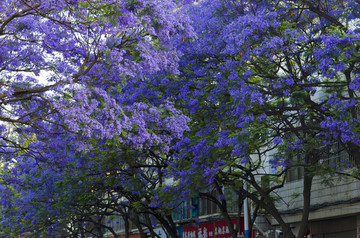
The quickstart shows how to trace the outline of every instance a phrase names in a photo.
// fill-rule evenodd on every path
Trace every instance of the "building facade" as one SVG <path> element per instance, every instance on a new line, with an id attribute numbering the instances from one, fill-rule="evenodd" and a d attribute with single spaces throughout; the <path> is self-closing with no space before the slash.
<path id="1" fill-rule="evenodd" d="M 315 177 L 311 191 L 311 203 L 307 236 L 313 238 L 360 238 L 360 180 L 352 178 L 348 178 L 334 179 L 331 184 L 324 184 L 325 181 L 318 177 Z M 300 225 L 303 200 L 302 196 L 303 190 L 303 182 L 301 178 L 301 171 L 297 171 L 290 177 L 290 181 L 286 182 L 284 187 L 278 190 L 278 194 L 283 200 L 278 204 L 278 208 L 282 214 L 283 218 L 287 223 L 291 224 L 296 235 Z M 276 221 L 272 220 L 273 224 L 276 225 Z"/>

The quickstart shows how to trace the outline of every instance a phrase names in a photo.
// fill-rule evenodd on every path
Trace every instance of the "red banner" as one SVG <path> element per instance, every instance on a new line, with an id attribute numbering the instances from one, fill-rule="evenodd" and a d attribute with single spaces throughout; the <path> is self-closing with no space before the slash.
<path id="1" fill-rule="evenodd" d="M 190 225 L 186 226 L 183 226 L 183 238 L 198 238 L 197 235 L 197 225 Z"/>
<path id="2" fill-rule="evenodd" d="M 220 221 L 211 222 L 207 222 L 196 224 L 191 225 L 183 226 L 183 238 L 231 238 L 231 236 L 229 228 L 225 220 L 218 220 Z M 242 216 L 240 220 L 240 225 L 239 234 L 243 236 L 244 236 L 244 219 Z M 236 229 L 238 224 L 237 223 L 237 218 L 232 218 L 231 221 L 234 228 Z M 250 234 L 250 238 L 255 238 L 255 233 L 253 230 Z"/>
<path id="3" fill-rule="evenodd" d="M 218 238 L 231 238 L 231 236 L 229 228 L 225 220 L 221 220 L 214 223 L 215 229 L 215 237 Z M 236 227 L 237 219 L 233 219 L 231 220 L 233 227 L 237 228 Z"/>
<path id="4" fill-rule="evenodd" d="M 198 238 L 213 238 L 215 237 L 214 228 L 214 224 L 213 222 L 209 222 L 207 223 L 200 223 L 198 226 L 198 233 L 197 231 Z"/>

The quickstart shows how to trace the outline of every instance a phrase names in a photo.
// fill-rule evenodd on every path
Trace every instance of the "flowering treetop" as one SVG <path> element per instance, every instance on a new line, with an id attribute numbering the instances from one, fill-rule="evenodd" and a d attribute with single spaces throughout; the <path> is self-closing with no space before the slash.
<path id="1" fill-rule="evenodd" d="M 172 46 L 171 39 L 182 39 L 193 35 L 188 18 L 176 9 L 177 5 L 172 1 L 127 1 L 102 0 L 86 1 L 43 1 L 7 0 L 0 3 L 0 27 L 1 57 L 0 61 L 1 77 L 0 99 L 2 108 L 0 118 L 1 122 L 12 123 L 16 126 L 28 125 L 40 131 L 60 132 L 56 130 L 65 130 L 87 136 L 95 136 L 101 138 L 110 138 L 132 128 L 137 123 L 141 129 L 141 122 L 135 120 L 146 120 L 141 111 L 150 110 L 153 115 L 156 110 L 143 105 L 136 105 L 126 108 L 118 103 L 118 90 L 129 80 L 141 80 L 144 75 L 162 70 L 178 74 L 177 61 L 181 53 Z M 133 115 L 133 122 L 123 112 L 133 109 L 139 113 Z M 9 138 L 6 134 L 6 127 L 2 127 L 2 132 L 5 139 Z M 171 103 L 165 103 L 162 107 L 171 109 Z M 55 129 L 56 124 L 59 128 Z"/>
<path id="2" fill-rule="evenodd" d="M 76 202 L 82 200 L 85 193 L 93 193 L 86 201 L 102 201 L 106 192 L 116 191 L 118 198 L 128 193 L 136 198 L 135 187 L 145 189 L 163 180 L 155 176 L 144 179 L 151 171 L 164 168 L 163 161 L 158 167 L 150 165 L 147 148 L 162 150 L 160 155 L 152 154 L 160 161 L 166 158 L 171 142 L 180 138 L 187 129 L 188 118 L 179 111 L 169 97 L 155 104 L 147 100 L 127 101 L 122 91 L 127 84 L 145 80 L 148 75 L 161 71 L 178 75 L 178 61 L 182 53 L 174 47 L 173 43 L 194 36 L 188 17 L 179 10 L 176 2 L 159 0 L 88 0 L 82 1 L 70 0 L 48 1 L 7 0 L 0 3 L 0 52 L 1 85 L 0 92 L 1 150 L 4 162 L 0 186 L 2 219 L 1 228 L 5 235 L 30 231 L 43 232 L 43 227 L 48 228 L 48 234 L 56 234 L 69 224 L 65 217 L 73 219 L 79 206 Z M 115 171 L 114 178 L 108 175 Z M 143 186 L 134 182 L 142 181 Z M 100 181 L 104 185 L 96 187 Z M 114 185 L 115 179 L 121 179 Z"/>

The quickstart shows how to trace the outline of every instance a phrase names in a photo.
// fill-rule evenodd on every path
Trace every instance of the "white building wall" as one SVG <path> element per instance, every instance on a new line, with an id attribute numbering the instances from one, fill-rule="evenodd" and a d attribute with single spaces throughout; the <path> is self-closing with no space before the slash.
<path id="1" fill-rule="evenodd" d="M 321 184 L 321 181 L 315 177 L 312 188 L 311 199 L 311 203 L 312 209 L 309 218 L 313 220 L 342 216 L 346 216 L 360 214 L 360 180 L 352 179 L 343 179 L 334 182 L 333 186 Z M 286 221 L 292 223 L 299 222 L 301 218 L 301 212 L 299 209 L 303 208 L 302 185 L 303 181 L 301 180 L 286 183 L 284 187 L 278 190 L 277 193 L 281 199 L 277 206 L 280 211 L 285 213 L 284 218 L 285 216 Z"/>

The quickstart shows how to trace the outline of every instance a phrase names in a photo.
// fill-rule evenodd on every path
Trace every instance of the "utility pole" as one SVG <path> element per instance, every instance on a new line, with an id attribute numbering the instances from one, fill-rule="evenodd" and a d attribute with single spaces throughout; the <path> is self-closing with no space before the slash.
<path id="1" fill-rule="evenodd" d="M 244 201 L 244 228 L 245 238 L 249 238 L 249 214 L 248 201 L 248 197 L 246 197 Z M 244 190 L 247 191 L 247 183 L 248 182 L 244 181 Z"/>

